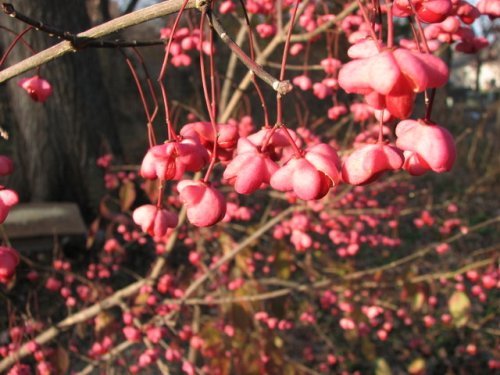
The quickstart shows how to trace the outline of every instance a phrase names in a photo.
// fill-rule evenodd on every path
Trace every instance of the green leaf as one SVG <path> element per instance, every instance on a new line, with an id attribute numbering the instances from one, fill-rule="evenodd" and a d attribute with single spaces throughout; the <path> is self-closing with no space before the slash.
<path id="1" fill-rule="evenodd" d="M 386 360 L 383 358 L 377 358 L 375 362 L 375 375 L 392 375 L 392 372 L 390 367 Z"/>
<path id="2" fill-rule="evenodd" d="M 277 252 L 274 264 L 278 278 L 285 280 L 289 279 L 291 275 L 291 262 L 290 260 L 291 256 L 287 248 L 283 247 Z"/>
<path id="3" fill-rule="evenodd" d="M 408 373 L 414 375 L 421 374 L 425 371 L 426 363 L 424 359 L 420 357 L 412 361 L 412 362 L 408 367 Z"/>
<path id="4" fill-rule="evenodd" d="M 120 188 L 119 192 L 119 196 L 121 209 L 123 211 L 128 211 L 134 202 L 136 198 L 136 192 L 134 183 L 130 181 L 126 181 Z"/>
<path id="5" fill-rule="evenodd" d="M 372 341 L 366 336 L 363 336 L 361 340 L 361 352 L 366 359 L 370 361 L 374 361 L 376 358 L 376 348 Z M 357 330 L 350 330 L 345 333 L 355 333 L 357 337 L 359 335 L 358 334 Z M 353 341 L 357 339 L 356 337 Z"/>
<path id="6" fill-rule="evenodd" d="M 70 365 L 70 358 L 68 353 L 62 346 L 58 346 L 52 353 L 53 354 L 49 357 L 51 362 L 55 369 L 57 374 L 64 374 L 68 372 Z"/>
<path id="7" fill-rule="evenodd" d="M 467 295 L 463 292 L 459 291 L 455 291 L 450 298 L 448 302 L 448 306 L 454 322 L 455 326 L 459 327 L 463 327 L 467 322 L 469 318 L 471 306 L 471 302 Z"/>
<path id="8" fill-rule="evenodd" d="M 418 291 L 413 295 L 411 303 L 412 309 L 413 311 L 417 311 L 421 310 L 424 304 L 425 300 L 425 295 L 422 291 Z"/>

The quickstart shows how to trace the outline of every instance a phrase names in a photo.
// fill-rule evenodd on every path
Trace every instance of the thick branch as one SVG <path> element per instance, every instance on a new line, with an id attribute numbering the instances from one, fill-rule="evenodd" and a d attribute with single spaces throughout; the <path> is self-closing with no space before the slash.
<path id="1" fill-rule="evenodd" d="M 162 45 L 166 43 L 166 40 L 162 39 L 140 41 L 138 40 L 121 40 L 117 39 L 113 40 L 99 39 L 84 37 L 80 37 L 76 34 L 66 31 L 60 29 L 51 25 L 46 24 L 40 21 L 31 18 L 19 12 L 10 4 L 4 3 L 1 7 L 5 14 L 29 25 L 38 30 L 63 40 L 71 42 L 76 49 L 89 48 L 87 47 L 100 48 L 138 47 Z"/>
<path id="2" fill-rule="evenodd" d="M 80 38 L 100 38 L 123 29 L 177 12 L 182 5 L 183 0 L 168 0 L 117 18 L 90 29 L 77 35 Z M 0 72 L 0 83 L 46 63 L 62 56 L 70 52 L 75 52 L 75 48 L 70 41 L 64 41 L 55 45 Z M 189 0 L 185 9 L 192 9 L 197 7 L 199 0 Z"/>
<path id="3" fill-rule="evenodd" d="M 302 208 L 291 206 L 270 220 L 242 241 L 233 249 L 222 257 L 214 264 L 201 276 L 194 281 L 186 290 L 181 300 L 184 302 L 206 281 L 223 265 L 227 263 L 237 256 L 236 255 L 249 246 L 277 224 L 281 222 L 287 216 L 294 212 L 296 212 Z"/>

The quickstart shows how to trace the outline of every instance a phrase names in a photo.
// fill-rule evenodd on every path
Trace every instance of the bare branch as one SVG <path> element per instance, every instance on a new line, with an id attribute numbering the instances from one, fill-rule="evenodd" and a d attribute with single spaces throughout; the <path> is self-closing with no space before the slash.
<path id="1" fill-rule="evenodd" d="M 35 29 L 46 33 L 57 38 L 71 42 L 76 49 L 89 48 L 110 48 L 133 47 L 138 47 L 162 45 L 166 43 L 166 40 L 162 39 L 147 40 L 143 41 L 135 40 L 122 40 L 118 39 L 112 40 L 91 38 L 87 37 L 81 37 L 76 34 L 58 28 L 40 21 L 33 19 L 26 15 L 18 11 L 10 4 L 3 3 L 1 6 L 2 11 L 9 16 L 14 18 L 33 27 Z"/>
<path id="2" fill-rule="evenodd" d="M 229 60 L 226 66 L 226 72 L 223 86 L 221 91 L 219 103 L 219 107 L 222 112 L 225 108 L 229 99 L 231 89 L 236 71 L 237 61 L 237 56 L 234 54 L 230 54 Z M 238 45 L 242 45 L 247 35 L 245 27 L 241 26 L 236 37 L 235 43 Z"/>
<path id="3" fill-rule="evenodd" d="M 14 65 L 0 72 L 0 83 L 6 80 L 61 56 L 68 52 L 89 47 L 99 48 L 132 47 L 158 45 L 164 44 L 164 40 L 138 41 L 106 40 L 98 39 L 103 36 L 132 25 L 179 11 L 183 4 L 182 0 L 171 0 L 118 18 L 79 34 L 74 34 L 43 23 L 16 11 L 12 5 L 6 3 L 2 4 L 2 9 L 6 14 L 45 32 L 67 41 L 56 45 Z M 285 95 L 292 90 L 293 86 L 288 80 L 280 81 L 271 75 L 242 51 L 240 47 L 229 37 L 216 17 L 210 14 L 209 19 L 213 28 L 233 52 L 248 68 L 281 95 Z M 206 2 L 189 0 L 185 8 L 207 9 Z"/>
<path id="4" fill-rule="evenodd" d="M 242 62 L 246 66 L 256 75 L 269 85 L 281 95 L 285 95 L 293 89 L 293 85 L 288 81 L 285 80 L 281 81 L 271 75 L 253 60 L 231 39 L 215 16 L 211 13 L 207 13 L 212 26 L 221 39 Z"/>
<path id="5" fill-rule="evenodd" d="M 97 26 L 76 35 L 81 38 L 100 38 L 123 29 L 177 12 L 182 5 L 183 0 L 168 0 L 117 18 Z M 64 41 L 59 43 L 0 72 L 0 83 L 12 78 L 71 52 L 77 51 L 70 41 Z M 199 0 L 189 0 L 185 9 L 190 9 L 197 8 Z"/>

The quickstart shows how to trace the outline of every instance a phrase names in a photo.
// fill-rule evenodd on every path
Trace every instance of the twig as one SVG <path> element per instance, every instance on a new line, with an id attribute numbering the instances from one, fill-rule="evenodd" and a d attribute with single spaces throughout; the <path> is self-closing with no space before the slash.
<path id="1" fill-rule="evenodd" d="M 297 207 L 291 206 L 276 216 L 246 238 L 240 243 L 230 252 L 221 257 L 216 263 L 211 266 L 209 270 L 193 282 L 186 290 L 181 301 L 184 302 L 207 280 L 223 265 L 231 260 L 239 253 L 281 221 L 288 215 L 297 210 Z"/>
<path id="2" fill-rule="evenodd" d="M 286 70 L 293 71 L 304 71 L 304 65 L 295 65 L 287 64 L 286 66 Z M 318 65 L 308 65 L 306 69 L 308 71 L 323 71 L 324 69 L 321 65 L 317 64 Z M 267 62 L 266 61 L 265 66 L 269 66 L 270 68 L 281 69 L 281 63 L 271 62 Z"/>
<path id="3" fill-rule="evenodd" d="M 428 281 L 444 279 L 450 279 L 456 276 L 464 273 L 468 271 L 480 268 L 488 265 L 494 262 L 490 257 L 489 259 L 485 259 L 469 264 L 454 271 L 430 274 L 426 274 L 417 276 L 410 279 L 410 282 L 414 283 L 418 283 L 424 281 Z M 499 244 L 492 246 L 489 250 L 495 249 L 499 250 Z"/>
<path id="4" fill-rule="evenodd" d="M 131 341 L 125 340 L 115 347 L 109 352 L 103 356 L 99 358 L 99 361 L 109 361 L 124 351 L 128 349 L 128 348 L 136 343 Z M 90 363 L 90 364 L 76 374 L 77 375 L 84 375 L 91 374 L 95 368 L 96 367 L 98 366 L 98 363 Z"/>
<path id="5" fill-rule="evenodd" d="M 168 304 L 181 304 L 191 306 L 210 306 L 217 305 L 234 304 L 244 302 L 252 302 L 263 301 L 282 297 L 288 295 L 294 290 L 290 288 L 283 288 L 272 291 L 256 294 L 234 297 L 229 297 L 213 299 L 195 298 L 190 298 L 185 300 L 173 299 L 167 299 L 162 301 L 163 303 Z"/>
<path id="6" fill-rule="evenodd" d="M 91 38 L 81 37 L 76 34 L 58 28 L 33 19 L 16 10 L 12 4 L 4 3 L 1 6 L 2 11 L 7 15 L 29 25 L 35 29 L 46 33 L 57 38 L 71 42 L 76 49 L 89 48 L 87 47 L 100 48 L 140 47 L 161 45 L 165 44 L 165 40 L 161 39 L 141 41 L 137 40 L 130 41 L 117 39 L 113 40 L 107 40 Z"/>
<path id="7" fill-rule="evenodd" d="M 347 275 L 344 278 L 348 280 L 358 279 L 365 276 L 370 274 L 374 274 L 379 272 L 389 270 L 395 268 L 419 258 L 434 250 L 437 244 L 435 243 L 426 246 L 410 255 L 396 260 L 378 267 L 373 268 L 357 272 Z M 457 240 L 466 236 L 472 232 L 476 231 L 489 225 L 496 223 L 500 221 L 500 216 L 484 221 L 476 225 L 469 228 L 467 233 L 460 233 L 453 236 L 441 242 L 442 243 L 451 243 Z"/>
<path id="8" fill-rule="evenodd" d="M 287 80 L 278 80 L 267 72 L 258 64 L 253 60 L 229 37 L 215 15 L 207 11 L 207 15 L 213 28 L 222 40 L 240 60 L 243 64 L 249 68 L 252 73 L 256 75 L 273 88 L 277 92 L 281 95 L 285 95 L 293 89 L 293 85 Z"/>
<path id="9" fill-rule="evenodd" d="M 2 66 L 8 57 L 10 53 L 17 43 L 19 41 L 23 41 L 23 44 L 27 44 L 26 43 L 23 38 L 24 35 L 30 31 L 34 28 L 30 26 L 24 30 L 19 34 L 18 34 L 8 47 L 3 55 L 0 60 L 0 67 Z M 28 45 L 31 50 L 31 46 Z"/>
<path id="10" fill-rule="evenodd" d="M 252 30 L 250 16 L 249 16 L 245 5 L 244 0 L 239 0 L 242 7 L 245 24 L 249 39 L 248 43 L 249 47 L 250 56 L 252 60 L 255 60 L 255 53 L 257 46 L 254 41 L 253 31 Z M 254 75 L 252 75 L 252 80 L 260 101 L 263 110 L 264 120 L 264 126 L 269 128 L 269 113 L 267 105 L 262 91 Z M 278 1 L 278 9 L 281 5 Z M 227 101 L 224 103 L 227 104 Z M 277 13 L 281 14 L 280 12 Z M 279 25 L 279 19 L 278 22 Z"/>
<path id="11" fill-rule="evenodd" d="M 291 364 L 299 370 L 301 371 L 299 372 L 303 374 L 316 375 L 321 375 L 320 373 L 314 370 L 299 362 L 293 360 L 292 358 L 285 356 L 286 361 Z"/>
<path id="12" fill-rule="evenodd" d="M 193 313 L 193 317 L 191 327 L 192 331 L 194 334 L 198 334 L 200 330 L 200 324 L 201 310 L 199 306 L 195 306 L 194 309 Z M 190 363 L 196 363 L 197 354 L 197 350 L 194 346 L 190 346 L 188 353 L 187 358 Z"/>
<path id="13" fill-rule="evenodd" d="M 220 110 L 224 110 L 227 104 L 232 84 L 236 70 L 237 63 L 237 59 L 238 59 L 236 54 L 230 54 L 229 60 L 226 67 L 226 73 L 223 85 L 221 92 L 219 103 Z M 242 25 L 236 37 L 236 45 L 242 45 L 247 35 L 245 27 Z"/>

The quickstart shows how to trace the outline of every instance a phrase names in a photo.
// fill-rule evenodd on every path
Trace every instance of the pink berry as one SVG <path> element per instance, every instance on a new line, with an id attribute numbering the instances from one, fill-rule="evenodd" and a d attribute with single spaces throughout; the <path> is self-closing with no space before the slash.
<path id="1" fill-rule="evenodd" d="M 189 221 L 195 226 L 204 227 L 213 225 L 222 220 L 226 211 L 226 203 L 224 197 L 219 191 L 202 181 L 183 180 L 179 182 L 177 187 L 181 201 L 183 201 L 187 208 L 187 216 Z"/>
<path id="2" fill-rule="evenodd" d="M 17 266 L 19 262 L 19 256 L 15 249 L 9 247 L 1 246 L 0 249 L 0 283 L 7 283 L 11 279 L 15 272 Z"/>
<path id="3" fill-rule="evenodd" d="M 344 163 L 342 170 L 342 176 L 344 181 L 353 185 L 361 185 L 369 183 L 377 179 L 383 173 L 390 170 L 397 170 L 401 168 L 403 164 L 403 153 L 393 146 L 382 144 L 374 144 L 372 145 L 366 145 L 356 150 L 350 155 Z"/>
<path id="4" fill-rule="evenodd" d="M 49 82 L 41 78 L 37 74 L 34 77 L 21 79 L 17 84 L 24 89 L 34 101 L 41 102 L 46 101 L 48 97 L 52 94 L 52 88 Z"/>

